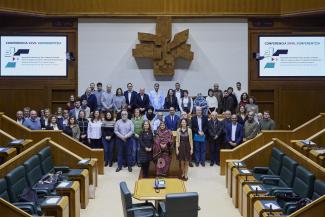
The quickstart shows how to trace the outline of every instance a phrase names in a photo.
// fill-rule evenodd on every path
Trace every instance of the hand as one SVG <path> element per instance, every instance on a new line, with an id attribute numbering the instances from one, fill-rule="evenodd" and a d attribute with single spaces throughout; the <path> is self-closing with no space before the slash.
<path id="1" fill-rule="evenodd" d="M 191 156 L 193 153 L 193 149 L 191 149 L 190 152 Z"/>
<path id="2" fill-rule="evenodd" d="M 131 105 L 128 105 L 128 109 L 131 109 Z"/>
<path id="3" fill-rule="evenodd" d="M 218 139 L 218 135 L 217 134 L 214 138 L 214 140 Z"/>
<path id="4" fill-rule="evenodd" d="M 163 143 L 160 144 L 161 148 L 165 148 L 167 144 Z"/>
<path id="5" fill-rule="evenodd" d="M 246 141 L 248 140 L 245 138 L 243 138 L 244 143 Z"/>
<path id="6" fill-rule="evenodd" d="M 198 133 L 201 137 L 202 136 L 204 135 L 203 131 L 199 131 Z"/>
<path id="7" fill-rule="evenodd" d="M 111 138 L 111 136 L 106 136 L 105 138 L 106 140 L 110 140 Z"/>
<path id="8" fill-rule="evenodd" d="M 89 138 L 88 141 L 89 145 L 91 142 L 91 140 Z"/>
<path id="9" fill-rule="evenodd" d="M 230 142 L 230 145 L 234 147 L 237 145 L 235 142 Z"/>
<path id="10" fill-rule="evenodd" d="M 87 136 L 84 134 L 82 136 L 81 134 L 81 139 L 83 139 Z"/>
<path id="11" fill-rule="evenodd" d="M 176 147 L 176 155 L 179 155 L 179 151 Z"/>
<path id="12" fill-rule="evenodd" d="M 138 138 L 139 138 L 139 135 L 138 134 L 134 134 L 135 137 Z"/>

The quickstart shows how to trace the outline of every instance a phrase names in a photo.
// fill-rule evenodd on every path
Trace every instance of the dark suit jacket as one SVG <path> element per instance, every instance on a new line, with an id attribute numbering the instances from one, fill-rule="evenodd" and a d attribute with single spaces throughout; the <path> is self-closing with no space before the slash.
<path id="1" fill-rule="evenodd" d="M 224 129 L 224 125 L 222 121 L 217 120 L 214 122 L 211 118 L 208 123 L 208 137 L 210 141 L 216 141 L 220 143 L 223 141 Z M 217 139 L 213 139 L 216 137 L 217 135 Z"/>
<path id="2" fill-rule="evenodd" d="M 197 116 L 194 116 L 193 118 L 192 116 L 191 123 L 193 134 L 198 134 L 199 129 Z M 207 134 L 208 126 L 208 118 L 206 116 L 202 116 L 202 131 L 206 134 Z"/>
<path id="3" fill-rule="evenodd" d="M 85 99 L 86 101 L 87 99 L 87 105 L 90 109 L 91 112 L 95 111 L 97 108 L 97 99 L 95 95 L 93 94 L 92 94 L 87 97 L 87 96 L 88 95 L 84 94 L 80 97 L 81 101 Z"/>
<path id="4" fill-rule="evenodd" d="M 146 109 L 148 108 L 150 104 L 150 100 L 148 94 L 144 94 L 143 99 L 142 101 L 141 96 L 139 92 L 136 97 L 136 104 L 135 102 L 136 108 L 146 108 Z"/>
<path id="5" fill-rule="evenodd" d="M 241 124 L 237 123 L 236 131 L 235 136 L 235 140 L 234 142 L 238 145 L 242 143 L 243 137 L 243 126 Z M 232 130 L 232 123 L 228 123 L 226 126 L 226 137 L 227 142 L 233 141 L 231 140 Z"/>
<path id="6" fill-rule="evenodd" d="M 180 89 L 181 94 L 181 98 L 184 97 L 184 93 L 183 89 Z M 176 93 L 176 89 L 174 89 L 174 95 Z"/>
<path id="7" fill-rule="evenodd" d="M 47 125 L 45 129 L 48 130 L 54 130 L 52 126 L 48 125 Z M 63 126 L 58 123 L 57 123 L 59 130 L 63 130 Z"/>
<path id="8" fill-rule="evenodd" d="M 172 131 L 176 131 L 178 126 L 177 126 L 178 124 L 178 120 L 179 122 L 180 117 L 176 115 L 174 115 L 174 118 L 172 122 L 171 117 L 170 115 L 169 115 L 165 117 L 165 123 L 167 128 Z"/>
<path id="9" fill-rule="evenodd" d="M 177 98 L 174 96 L 171 101 L 169 98 L 170 97 L 165 97 L 165 101 L 164 106 L 165 109 L 170 109 L 168 108 L 173 107 L 176 109 L 174 110 L 179 110 Z"/>
<path id="10" fill-rule="evenodd" d="M 45 129 L 46 128 L 45 119 L 43 118 L 40 119 L 41 127 L 43 129 Z"/>
<path id="11" fill-rule="evenodd" d="M 131 93 L 131 97 L 130 102 L 128 96 L 128 91 L 125 91 L 124 94 L 124 96 L 126 100 L 126 104 L 132 106 L 130 107 L 135 108 L 136 104 L 137 92 L 133 91 Z"/>
<path id="12" fill-rule="evenodd" d="M 234 100 L 232 96 L 226 96 L 228 97 L 224 97 L 222 101 L 222 111 L 224 112 L 228 110 L 231 111 L 232 114 L 234 114 L 236 109 L 236 106 Z"/>

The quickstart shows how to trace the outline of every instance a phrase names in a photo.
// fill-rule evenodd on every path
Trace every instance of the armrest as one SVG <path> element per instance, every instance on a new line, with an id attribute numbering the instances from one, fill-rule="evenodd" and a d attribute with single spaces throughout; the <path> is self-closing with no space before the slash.
<path id="1" fill-rule="evenodd" d="M 278 185 L 279 181 L 280 181 L 280 177 L 266 177 L 262 180 L 263 184 Z"/>
<path id="2" fill-rule="evenodd" d="M 159 202 L 159 206 L 158 211 L 161 215 L 162 212 L 163 214 L 166 213 L 166 209 L 165 204 L 164 202 Z"/>
<path id="3" fill-rule="evenodd" d="M 62 173 L 66 173 L 70 171 L 70 167 L 66 166 L 55 166 L 54 168 L 55 172 L 60 171 L 62 171 Z"/>
<path id="4" fill-rule="evenodd" d="M 254 167 L 253 169 L 253 173 L 263 174 L 267 174 L 267 173 L 269 170 L 269 168 L 267 167 Z"/>
<path id="5" fill-rule="evenodd" d="M 280 178 L 280 176 L 274 175 L 261 175 L 260 178 L 260 180 L 263 180 L 265 178 Z"/>
<path id="6" fill-rule="evenodd" d="M 149 206 L 141 206 L 139 207 L 134 207 L 127 210 L 127 212 L 131 212 L 143 210 L 152 210 L 154 214 L 156 211 L 154 208 L 155 207 Z"/>
<path id="7" fill-rule="evenodd" d="M 293 189 L 288 187 L 275 187 L 271 189 L 269 193 L 269 195 L 276 196 L 277 194 L 281 194 L 282 192 L 282 194 L 287 193 L 294 193 Z"/>
<path id="8" fill-rule="evenodd" d="M 13 203 L 13 205 L 32 215 L 37 214 L 37 209 L 35 203 L 31 202 L 15 202 L 17 203 Z"/>
<path id="9" fill-rule="evenodd" d="M 37 188 L 31 188 L 36 191 L 37 195 L 40 197 L 48 196 L 50 193 L 49 189 L 42 188 L 44 189 L 39 188 L 35 187 Z"/>

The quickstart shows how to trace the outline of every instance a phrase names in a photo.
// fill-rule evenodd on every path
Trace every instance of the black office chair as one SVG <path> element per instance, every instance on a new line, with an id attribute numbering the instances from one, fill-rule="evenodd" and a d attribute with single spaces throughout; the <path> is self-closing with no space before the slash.
<path id="1" fill-rule="evenodd" d="M 133 204 L 132 201 L 132 196 L 125 182 L 121 182 L 120 185 L 120 189 L 121 195 L 122 205 L 124 216 L 125 217 L 154 217 L 158 216 L 158 215 L 155 208 L 154 207 L 151 203 L 147 203 Z"/>
<path id="2" fill-rule="evenodd" d="M 310 199 L 315 200 L 324 195 L 325 195 L 325 182 L 318 179 L 317 179 L 314 184 L 314 187 L 312 197 L 312 198 Z"/>
<path id="3" fill-rule="evenodd" d="M 199 201 L 198 193 L 196 192 L 188 192 L 186 193 L 170 194 L 166 195 L 166 201 L 164 202 L 160 202 L 159 205 L 159 209 L 158 209 L 160 217 L 196 217 L 198 216 L 198 212 L 200 209 L 198 205 L 198 199 Z"/>

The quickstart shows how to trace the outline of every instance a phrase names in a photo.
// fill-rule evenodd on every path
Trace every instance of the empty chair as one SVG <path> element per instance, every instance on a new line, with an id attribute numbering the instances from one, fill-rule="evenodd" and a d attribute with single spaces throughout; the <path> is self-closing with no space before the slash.
<path id="1" fill-rule="evenodd" d="M 44 175 L 48 173 L 53 173 L 57 171 L 68 172 L 69 172 L 69 167 L 65 166 L 59 167 L 54 167 L 53 161 L 52 160 L 52 156 L 50 147 L 47 147 L 43 149 L 38 153 L 41 163 L 41 168 L 43 176 Z"/>
<path id="2" fill-rule="evenodd" d="M 282 161 L 282 165 L 281 169 L 280 176 L 268 176 L 263 178 L 263 185 L 266 190 L 270 190 L 272 188 L 276 186 L 285 187 L 292 187 L 296 171 L 296 167 L 298 166 L 298 163 L 287 156 L 284 156 Z"/>
<path id="3" fill-rule="evenodd" d="M 6 181 L 5 179 L 0 179 L 0 198 L 1 198 L 9 202 L 10 202 L 9 195 L 7 190 L 7 186 Z"/>
<path id="4" fill-rule="evenodd" d="M 314 184 L 313 194 L 312 195 L 311 199 L 314 200 L 315 200 L 324 195 L 325 195 L 325 182 L 322 181 L 317 179 Z"/>
<path id="5" fill-rule="evenodd" d="M 131 193 L 128 188 L 125 182 L 121 182 L 120 185 L 120 189 L 122 204 L 123 209 L 124 217 L 152 217 L 157 216 L 156 213 L 156 211 L 154 207 L 151 203 L 147 203 L 133 204 L 132 201 L 132 197 Z"/>
<path id="6" fill-rule="evenodd" d="M 188 192 L 186 193 L 170 194 L 166 195 L 166 201 L 164 202 L 160 202 L 159 205 L 159 215 L 162 217 L 197 217 L 199 209 L 200 209 L 198 205 L 198 199 L 199 201 L 198 193 L 194 192 Z"/>
<path id="7" fill-rule="evenodd" d="M 284 154 L 280 149 L 273 147 L 272 150 L 270 162 L 269 167 L 254 167 L 253 170 L 253 176 L 256 178 L 254 179 L 260 180 L 266 175 L 279 175 L 281 170 L 282 162 L 282 161 Z"/>

